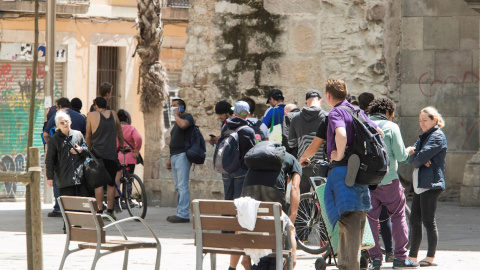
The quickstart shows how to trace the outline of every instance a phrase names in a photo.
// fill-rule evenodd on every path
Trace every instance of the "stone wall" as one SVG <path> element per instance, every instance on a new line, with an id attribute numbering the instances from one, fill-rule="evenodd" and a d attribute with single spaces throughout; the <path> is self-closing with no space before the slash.
<path id="1" fill-rule="evenodd" d="M 400 73 L 399 99 L 400 103 L 398 117 L 405 143 L 412 146 L 421 131 L 418 124 L 418 113 L 425 106 L 435 106 L 444 117 L 446 124 L 443 129 L 448 141 L 448 149 L 446 175 L 447 185 L 447 192 L 443 194 L 441 199 L 450 200 L 459 200 L 459 190 L 463 180 L 463 173 L 466 163 L 478 149 L 479 136 L 478 132 L 479 98 L 478 88 L 479 84 L 478 78 L 479 18 L 478 13 L 468 7 L 467 3 L 463 1 L 435 0 L 404 0 L 402 4 L 402 19 Z M 401 166 L 401 175 L 409 180 L 412 170 L 411 166 Z"/>
<path id="2" fill-rule="evenodd" d="M 250 96 L 257 101 L 257 116 L 262 115 L 266 108 L 265 102 L 268 91 L 274 87 L 282 89 L 287 103 L 295 103 L 303 107 L 305 93 L 308 89 L 316 88 L 322 91 L 327 78 L 336 77 L 346 80 L 350 93 L 356 95 L 367 91 L 379 96 L 390 96 L 398 105 L 397 115 L 407 145 L 413 144 L 419 133 L 417 114 L 423 106 L 435 105 L 446 118 L 445 132 L 449 141 L 449 164 L 447 168 L 447 183 L 451 182 L 458 186 L 462 179 L 464 164 L 478 148 L 478 40 L 478 16 L 462 1 L 434 0 L 407 0 L 403 1 L 383 0 L 229 0 L 225 1 L 195 0 L 190 11 L 190 23 L 187 29 L 188 40 L 183 61 L 182 85 L 179 95 L 186 100 L 189 112 L 193 114 L 204 135 L 219 134 L 220 124 L 214 113 L 214 104 L 224 98 L 232 103 L 244 95 Z M 223 191 L 221 178 L 212 168 L 213 147 L 207 146 L 207 164 L 195 167 L 192 174 L 192 198 L 207 197 L 220 198 Z M 152 190 L 164 194 L 160 195 L 161 205 L 175 205 L 171 173 L 160 168 L 161 178 Z M 403 166 L 401 175 L 409 181 L 410 168 Z M 168 147 L 164 152 L 163 159 L 168 159 Z"/>

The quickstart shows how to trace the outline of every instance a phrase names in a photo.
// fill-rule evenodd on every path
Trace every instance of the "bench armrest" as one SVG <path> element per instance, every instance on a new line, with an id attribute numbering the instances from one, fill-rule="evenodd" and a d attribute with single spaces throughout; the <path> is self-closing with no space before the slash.
<path id="1" fill-rule="evenodd" d="M 103 227 L 103 229 L 107 229 L 113 226 L 115 226 L 120 233 L 121 233 L 125 240 L 128 240 L 126 235 L 120 225 L 120 223 L 126 222 L 129 221 L 140 221 L 144 226 L 150 233 L 155 240 L 157 244 L 160 244 L 158 238 L 151 228 L 145 220 L 139 217 L 132 217 L 126 218 L 116 221 L 113 220 L 110 216 L 106 215 L 102 215 L 103 218 L 103 216 L 107 216 L 111 219 L 112 223 Z"/>

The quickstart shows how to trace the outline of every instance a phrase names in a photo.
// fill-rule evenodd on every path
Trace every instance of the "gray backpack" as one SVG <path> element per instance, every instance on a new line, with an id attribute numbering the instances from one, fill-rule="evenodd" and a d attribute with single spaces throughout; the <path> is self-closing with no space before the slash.
<path id="1" fill-rule="evenodd" d="M 215 171 L 224 174 L 232 173 L 238 170 L 241 164 L 241 159 L 240 154 L 238 132 L 243 129 L 248 127 L 248 125 L 239 127 L 234 130 L 227 129 L 221 137 L 218 142 L 215 150 L 213 163 Z"/>

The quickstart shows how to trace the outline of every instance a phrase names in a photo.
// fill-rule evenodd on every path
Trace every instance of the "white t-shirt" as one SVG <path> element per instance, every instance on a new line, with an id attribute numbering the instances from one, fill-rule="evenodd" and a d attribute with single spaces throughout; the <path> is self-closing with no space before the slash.
<path id="1" fill-rule="evenodd" d="M 419 188 L 418 185 L 418 176 L 419 168 L 415 168 L 413 172 L 412 177 L 414 191 L 416 194 L 420 194 L 424 192 L 429 190 L 430 189 L 423 188 Z"/>

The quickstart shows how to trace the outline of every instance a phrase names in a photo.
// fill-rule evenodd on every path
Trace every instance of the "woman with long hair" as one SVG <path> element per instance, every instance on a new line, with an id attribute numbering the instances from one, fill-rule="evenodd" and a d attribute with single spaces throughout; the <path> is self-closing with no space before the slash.
<path id="1" fill-rule="evenodd" d="M 411 227 L 410 237 L 411 247 L 409 257 L 412 261 L 417 262 L 418 251 L 422 240 L 422 223 L 426 230 L 428 245 L 427 257 L 419 262 L 420 266 L 429 266 L 434 265 L 434 261 L 438 238 L 438 233 L 435 220 L 435 216 L 437 205 L 437 201 L 441 192 L 445 190 L 445 168 L 447 148 L 447 140 L 444 134 L 441 130 L 445 123 L 440 113 L 433 107 L 426 107 L 420 111 L 419 118 L 419 123 L 423 133 L 419 135 L 419 137 L 414 146 L 407 149 L 409 153 L 409 163 L 415 167 L 412 177 L 411 187 L 410 191 L 414 191 L 411 209 L 410 225 Z"/>

